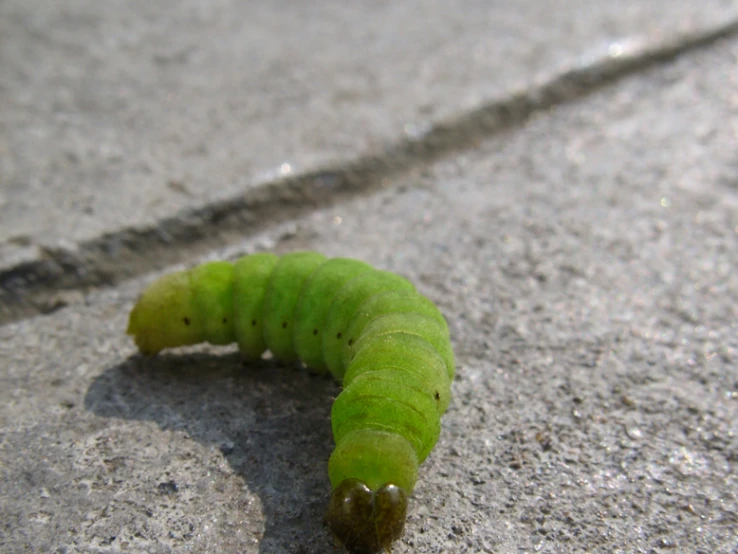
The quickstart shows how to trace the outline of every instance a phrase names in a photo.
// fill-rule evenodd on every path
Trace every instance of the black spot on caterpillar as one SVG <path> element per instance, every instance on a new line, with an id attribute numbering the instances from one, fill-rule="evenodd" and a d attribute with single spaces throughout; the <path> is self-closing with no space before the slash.
<path id="1" fill-rule="evenodd" d="M 127 331 L 143 354 L 154 354 L 166 348 L 199 343 L 226 344 L 235 342 L 246 359 L 258 359 L 268 348 L 278 360 L 299 360 L 319 372 L 329 372 L 344 385 L 332 408 L 332 425 L 336 447 L 329 460 L 328 471 L 333 490 L 326 518 L 335 537 L 353 553 L 371 553 L 388 549 L 401 535 L 406 517 L 407 499 L 417 480 L 418 467 L 430 453 L 440 434 L 440 417 L 448 406 L 455 365 L 447 325 L 440 311 L 404 277 L 376 269 L 361 261 L 343 258 L 330 259 L 313 252 L 297 252 L 280 257 L 266 253 L 248 255 L 233 263 L 214 262 L 161 277 L 145 290 L 131 312 Z"/>

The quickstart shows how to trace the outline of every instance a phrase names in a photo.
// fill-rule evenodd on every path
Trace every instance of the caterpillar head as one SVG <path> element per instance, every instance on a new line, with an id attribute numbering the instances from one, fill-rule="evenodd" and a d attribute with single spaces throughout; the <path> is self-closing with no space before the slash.
<path id="1" fill-rule="evenodd" d="M 326 519 L 335 537 L 353 554 L 373 554 L 382 550 L 390 552 L 391 543 L 401 536 L 406 518 L 407 506 L 407 495 L 401 487 L 391 484 L 385 484 L 374 492 L 361 480 L 351 478 L 343 480 L 333 491 L 329 505 Z"/>

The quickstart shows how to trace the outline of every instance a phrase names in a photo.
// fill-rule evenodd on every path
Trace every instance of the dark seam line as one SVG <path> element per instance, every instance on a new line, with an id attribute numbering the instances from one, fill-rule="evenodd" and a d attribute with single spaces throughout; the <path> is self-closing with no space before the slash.
<path id="1" fill-rule="evenodd" d="M 447 120 L 438 121 L 421 137 L 401 139 L 376 152 L 363 155 L 348 162 L 298 175 L 259 184 L 232 198 L 190 209 L 178 215 L 161 219 L 152 227 L 123 228 L 83 242 L 72 249 L 44 249 L 41 257 L 0 271 L 0 325 L 39 314 L 49 313 L 80 300 L 59 297 L 60 292 L 111 286 L 204 253 L 213 248 L 226 246 L 256 232 L 316 210 L 328 207 L 383 188 L 388 179 L 400 176 L 415 168 L 464 151 L 495 134 L 521 125 L 536 113 L 583 98 L 616 81 L 738 33 L 738 18 L 694 33 L 678 33 L 667 41 L 649 40 L 647 35 L 639 46 L 637 36 L 623 39 L 623 43 L 637 45 L 616 55 L 605 55 L 586 65 L 575 66 L 554 76 L 547 82 L 518 91 Z"/>

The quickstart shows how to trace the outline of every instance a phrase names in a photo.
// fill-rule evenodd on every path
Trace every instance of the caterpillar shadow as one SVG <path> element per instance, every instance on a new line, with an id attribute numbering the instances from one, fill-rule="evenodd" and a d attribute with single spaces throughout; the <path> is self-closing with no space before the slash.
<path id="1" fill-rule="evenodd" d="M 202 444 L 219 448 L 230 465 L 244 480 L 249 490 L 260 496 L 265 524 L 258 551 L 265 554 L 288 553 L 339 552 L 323 522 L 329 491 L 326 468 L 332 445 L 330 414 L 332 399 L 340 391 L 333 381 L 269 362 L 260 362 L 245 366 L 237 354 L 216 355 L 201 354 L 165 355 L 149 358 L 134 356 L 102 373 L 90 386 L 85 397 L 85 409 L 102 417 L 156 422 L 163 430 L 181 430 Z"/>

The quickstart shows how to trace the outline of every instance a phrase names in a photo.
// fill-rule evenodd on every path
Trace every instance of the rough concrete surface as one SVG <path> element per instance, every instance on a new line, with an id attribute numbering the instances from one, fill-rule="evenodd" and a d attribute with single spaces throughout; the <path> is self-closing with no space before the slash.
<path id="1" fill-rule="evenodd" d="M 421 471 L 405 535 L 392 552 L 547 553 L 672 552 L 728 553 L 738 551 L 738 275 L 738 39 L 731 39 L 612 84 L 595 95 L 539 115 L 468 150 L 389 182 L 383 190 L 265 230 L 206 257 L 227 259 L 249 251 L 315 249 L 330 255 L 351 255 L 409 277 L 442 308 L 450 326 L 459 368 L 440 441 Z M 134 298 L 153 275 L 94 293 L 75 306 L 0 327 L 0 552 L 258 552 L 264 554 L 338 552 L 321 521 L 328 497 L 326 462 L 332 447 L 329 418 L 331 401 L 339 389 L 333 382 L 267 361 L 245 368 L 231 349 L 191 348 L 150 359 L 139 358 L 123 332 Z"/>
<path id="2" fill-rule="evenodd" d="M 101 2 L 94 0 L 6 0 L 0 3 L 0 198 L 0 268 L 41 256 L 47 248 L 72 248 L 76 243 L 125 226 L 150 224 L 177 211 L 235 195 L 266 179 L 333 163 L 385 145 L 404 133 L 420 134 L 429 122 L 463 110 L 606 50 L 612 42 L 646 34 L 664 34 L 707 26 L 736 12 L 733 0 L 622 0 L 618 2 L 560 1 L 417 0 L 398 2 L 324 0 L 320 2 L 196 0 Z"/>

